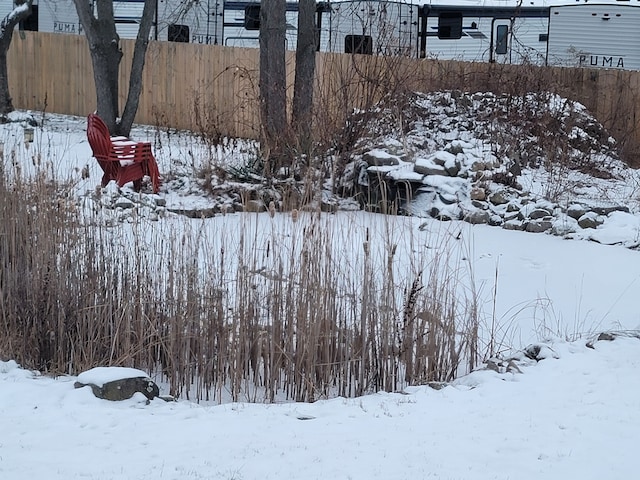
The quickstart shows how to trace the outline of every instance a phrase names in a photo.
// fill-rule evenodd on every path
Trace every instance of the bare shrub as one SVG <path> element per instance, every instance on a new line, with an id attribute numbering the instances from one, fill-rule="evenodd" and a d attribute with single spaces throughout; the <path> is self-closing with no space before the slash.
<path id="1" fill-rule="evenodd" d="M 345 166 L 341 156 L 352 152 L 358 140 L 373 133 L 369 130 L 371 120 L 376 114 L 374 106 L 384 108 L 389 104 L 397 114 L 396 121 L 400 127 L 403 122 L 403 100 L 410 87 L 418 82 L 419 73 L 418 64 L 404 57 L 398 56 L 377 56 L 326 54 L 323 57 L 323 76 L 318 79 L 315 110 L 317 121 L 316 138 L 323 150 L 330 150 L 338 155 L 338 173 Z"/>

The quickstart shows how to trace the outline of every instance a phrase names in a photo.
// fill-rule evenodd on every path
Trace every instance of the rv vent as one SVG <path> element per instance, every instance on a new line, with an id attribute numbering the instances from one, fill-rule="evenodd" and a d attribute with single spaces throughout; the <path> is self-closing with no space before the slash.
<path id="1" fill-rule="evenodd" d="M 464 33 L 468 36 L 475 39 L 486 39 L 487 37 L 483 32 L 479 31 L 465 31 Z"/>

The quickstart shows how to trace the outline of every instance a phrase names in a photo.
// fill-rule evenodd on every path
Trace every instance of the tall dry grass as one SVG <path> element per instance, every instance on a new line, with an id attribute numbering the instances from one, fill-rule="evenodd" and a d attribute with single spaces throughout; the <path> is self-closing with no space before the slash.
<path id="1" fill-rule="evenodd" d="M 435 257 L 402 226 L 402 217 L 386 217 L 368 228 L 347 223 L 349 217 L 297 212 L 286 214 L 236 214 L 205 221 L 167 219 L 154 223 L 139 217 L 136 222 L 107 228 L 85 217 L 91 209 L 80 210 L 75 202 L 61 196 L 62 186 L 40 178 L 27 180 L 0 174 L 0 357 L 53 374 L 73 374 L 101 364 L 140 367 L 168 383 L 172 394 L 199 400 L 312 401 L 337 395 L 354 396 L 382 390 L 395 391 L 411 385 L 450 380 L 473 366 L 478 359 L 478 302 L 468 288 L 469 268 L 444 245 L 439 245 Z M 397 252 L 418 252 L 408 257 Z"/>

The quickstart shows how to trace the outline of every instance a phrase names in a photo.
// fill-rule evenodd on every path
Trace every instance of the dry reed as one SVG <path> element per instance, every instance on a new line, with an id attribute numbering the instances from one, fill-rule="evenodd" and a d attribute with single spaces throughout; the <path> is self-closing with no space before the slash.
<path id="1" fill-rule="evenodd" d="M 135 223 L 103 228 L 84 218 L 74 203 L 58 196 L 62 186 L 39 178 L 28 180 L 0 174 L 0 357 L 52 374 L 73 374 L 98 365 L 138 366 L 169 383 L 171 393 L 197 400 L 310 401 L 335 396 L 356 396 L 380 390 L 397 391 L 408 385 L 450 380 L 477 360 L 477 298 L 467 298 L 461 287 L 468 275 L 458 260 L 448 258 L 446 245 L 439 246 L 439 260 L 421 255 L 403 262 L 397 257 L 398 242 L 414 242 L 412 234 L 389 222 L 401 221 L 400 217 L 386 217 L 384 229 L 362 228 L 337 223 L 341 217 L 305 212 L 229 215 L 218 217 L 215 235 L 204 221 L 166 219 L 155 224 L 139 217 Z"/>

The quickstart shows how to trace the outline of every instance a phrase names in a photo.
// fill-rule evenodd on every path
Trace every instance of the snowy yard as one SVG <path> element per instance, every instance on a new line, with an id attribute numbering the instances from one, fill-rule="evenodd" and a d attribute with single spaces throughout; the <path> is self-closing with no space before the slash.
<path id="1" fill-rule="evenodd" d="M 500 479 L 634 479 L 637 473 L 636 449 L 640 435 L 640 397 L 637 382 L 640 365 L 640 339 L 624 338 L 596 343 L 595 349 L 586 348 L 583 341 L 572 343 L 555 342 L 551 347 L 558 359 L 550 358 L 522 368 L 523 374 L 498 374 L 491 371 L 477 372 L 439 391 L 426 387 L 412 387 L 401 393 L 380 393 L 352 399 L 339 398 L 308 404 L 227 404 L 203 407 L 189 402 L 166 403 L 156 399 L 148 405 L 136 398 L 118 403 L 95 399 L 88 388 L 73 389 L 73 378 L 54 379 L 35 376 L 8 363 L 0 363 L 0 420 L 2 431 L 0 446 L 0 476 L 7 480 L 84 478 L 91 479 L 302 479 Z"/>
<path id="2" fill-rule="evenodd" d="M 311 403 L 196 403 L 183 399 L 171 404 L 157 399 L 147 405 L 139 396 L 119 403 L 95 399 L 88 388 L 74 389 L 75 376 L 48 377 L 24 370 L 5 357 L 0 364 L 0 478 L 9 480 L 44 479 L 220 479 L 224 480 L 283 479 L 520 479 L 597 479 L 630 480 L 638 475 L 636 452 L 640 436 L 640 339 L 626 336 L 585 346 L 602 331 L 640 331 L 640 251 L 629 247 L 640 241 L 638 174 L 631 171 L 612 184 L 616 199 L 629 205 L 630 213 L 609 216 L 602 224 L 571 239 L 456 221 L 444 222 L 422 217 L 391 217 L 349 210 L 322 215 L 340 254 L 358 256 L 364 237 L 396 241 L 398 262 L 409 264 L 446 244 L 452 256 L 468 266 L 484 312 L 482 341 L 499 340 L 504 356 L 516 355 L 519 372 L 476 371 L 439 390 L 425 386 L 405 387 L 402 392 L 376 393 L 357 398 L 330 398 Z M 114 229 L 133 229 L 147 237 L 175 241 L 177 231 L 196 230 L 210 246 L 222 237 L 233 244 L 240 224 L 248 224 L 258 232 L 293 229 L 290 213 L 230 213 L 197 220 L 170 211 L 206 209 L 221 199 L 208 197 L 193 177 L 193 160 L 209 154 L 206 147 L 184 135 L 139 127 L 132 132 L 133 138 L 153 140 L 161 173 L 168 179 L 158 196 L 107 187 L 100 198 Z M 95 191 L 101 175 L 84 135 L 85 119 L 52 115 L 35 133 L 34 143 L 25 148 L 21 123 L 0 125 L 6 172 L 42 169 L 61 181 L 70 181 L 70 194 L 88 212 L 96 208 Z M 517 353 L 533 343 L 544 345 L 545 358 L 537 362 Z M 121 195 L 133 200 L 138 217 L 132 216 L 130 207 L 113 208 L 111 197 L 121 201 Z M 590 196 L 608 186 L 595 179 Z"/>

